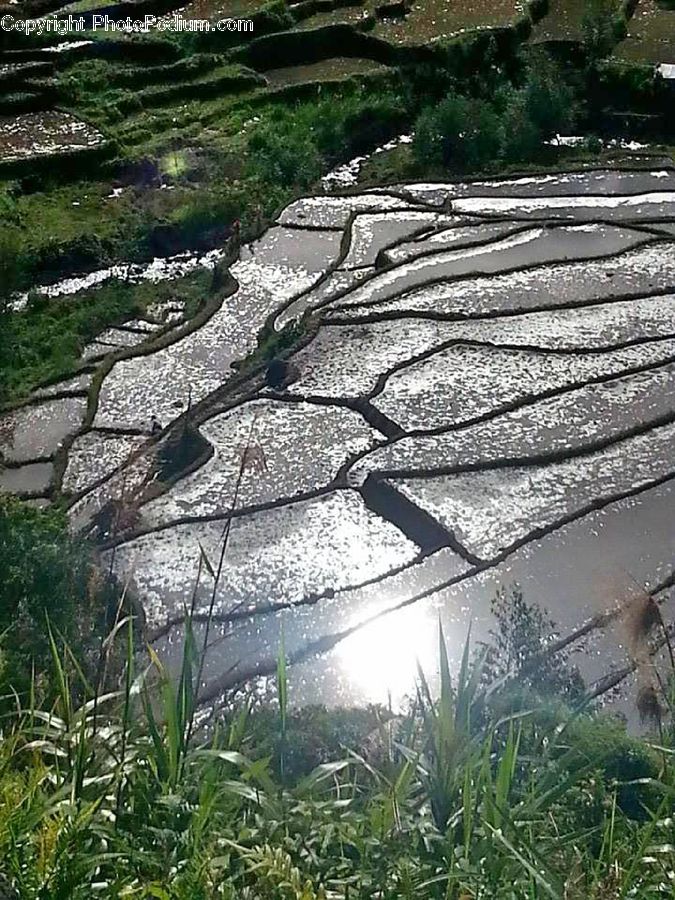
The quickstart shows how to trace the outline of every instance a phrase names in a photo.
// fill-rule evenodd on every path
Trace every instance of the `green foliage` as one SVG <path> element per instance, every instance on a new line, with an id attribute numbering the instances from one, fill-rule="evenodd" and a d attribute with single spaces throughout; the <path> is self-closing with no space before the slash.
<path id="1" fill-rule="evenodd" d="M 259 900 L 426 900 L 534 897 L 575 900 L 661 896 L 675 861 L 668 816 L 675 793 L 671 766 L 657 766 L 618 772 L 619 779 L 644 771 L 651 790 L 641 796 L 647 815 L 636 821 L 620 807 L 610 770 L 597 777 L 603 760 L 625 758 L 625 746 L 634 745 L 619 726 L 570 715 L 540 721 L 536 710 L 498 718 L 483 703 L 481 663 L 472 664 L 468 641 L 457 681 L 453 683 L 442 633 L 439 646 L 441 692 L 434 701 L 421 673 L 418 700 L 408 715 L 378 723 L 382 741 L 377 758 L 363 738 L 361 713 L 357 713 L 359 744 L 304 776 L 278 782 L 264 753 L 254 759 L 247 751 L 261 736 L 291 743 L 294 717 L 281 697 L 281 712 L 270 709 L 268 719 L 250 717 L 246 703 L 207 730 L 200 730 L 195 701 L 200 661 L 188 612 L 181 670 L 171 677 L 153 653 L 148 669 L 135 668 L 133 622 L 123 618 L 116 630 L 117 640 L 126 646 L 126 673 L 119 691 L 95 694 L 85 686 L 81 702 L 73 701 L 75 684 L 57 640 L 49 635 L 56 699 L 50 715 L 31 705 L 6 725 L 0 752 L 0 857 L 5 877 L 25 900 L 47 897 L 80 900 L 94 895 L 141 898 Z M 281 651 L 278 676 L 282 696 L 288 688 Z M 334 720 L 342 728 L 352 716 L 340 710 Z M 307 721 L 325 723 L 332 715 L 324 710 Z"/>
<path id="2" fill-rule="evenodd" d="M 417 121 L 413 152 L 418 167 L 441 166 L 465 170 L 481 169 L 498 161 L 517 162 L 533 160 L 542 155 L 546 147 L 545 142 L 559 132 L 566 132 L 573 126 L 577 112 L 574 93 L 553 61 L 545 53 L 531 52 L 527 59 L 526 73 L 522 86 L 515 87 L 503 82 L 493 90 L 490 99 L 477 99 L 452 92 L 436 106 L 424 108 Z"/>
<path id="3" fill-rule="evenodd" d="M 18 228 L 3 224 L 0 234 L 0 311 L 4 308 L 3 303 L 13 292 L 19 288 L 22 281 L 23 269 L 21 257 L 21 236 Z M 3 210 L 0 201 L 0 214 L 4 218 L 6 214 Z"/>
<path id="4" fill-rule="evenodd" d="M 492 602 L 491 609 L 496 625 L 490 632 L 491 638 L 485 649 L 485 680 L 492 685 L 501 684 L 503 690 L 510 690 L 514 684 L 521 690 L 529 691 L 540 698 L 558 697 L 570 702 L 578 702 L 583 695 L 585 686 L 577 668 L 571 665 L 569 649 L 565 649 L 554 654 L 547 653 L 558 637 L 556 626 L 551 617 L 538 606 L 527 602 L 520 587 L 515 585 L 509 589 L 500 588 Z"/>
<path id="5" fill-rule="evenodd" d="M 327 99 L 297 105 L 294 109 L 277 108 L 265 121 L 257 124 L 248 141 L 247 175 L 261 185 L 268 185 L 273 189 L 280 187 L 304 192 L 316 181 L 329 164 L 369 151 L 398 133 L 408 119 L 403 101 L 393 90 L 382 90 L 377 97 L 364 88 L 348 92 L 337 102 Z"/>
<path id="6" fill-rule="evenodd" d="M 527 97 L 523 91 L 513 91 L 506 104 L 502 118 L 504 133 L 504 139 L 502 147 L 502 154 L 505 161 L 516 162 L 535 159 L 542 152 L 542 134 L 531 116 Z"/>
<path id="7" fill-rule="evenodd" d="M 532 52 L 528 58 L 528 66 L 526 78 L 522 91 L 525 109 L 528 117 L 543 139 L 548 139 L 559 133 L 566 133 L 573 128 L 577 114 L 577 106 L 573 89 L 568 84 L 560 68 L 549 55 L 543 52 Z"/>
<path id="8" fill-rule="evenodd" d="M 11 314 L 9 303 L 12 293 L 20 287 L 23 272 L 20 257 L 21 243 L 17 228 L 3 226 L 0 230 L 0 403 L 3 398 L 3 387 L 4 379 L 1 374 L 9 366 L 11 358 L 11 333 L 10 328 Z M 0 206 L 0 215 L 2 210 Z"/>
<path id="9" fill-rule="evenodd" d="M 284 187 L 297 187 L 304 189 L 316 181 L 321 172 L 321 161 L 318 151 L 312 143 L 293 133 L 280 133 L 275 130 L 264 131 L 258 128 L 249 143 L 249 164 L 251 174 L 267 182 Z"/>
<path id="10" fill-rule="evenodd" d="M 384 722 L 392 717 L 378 707 L 339 709 L 328 709 L 324 706 L 314 705 L 297 709 L 292 708 L 287 711 L 285 729 L 285 775 L 289 784 L 297 783 L 314 769 L 337 758 L 351 748 L 362 748 L 367 744 L 369 737 L 377 733 Z M 256 758 L 269 758 L 273 771 L 279 774 L 281 765 L 281 734 L 277 726 L 279 713 L 267 705 L 251 713 L 247 742 L 250 746 L 250 754 Z"/>
<path id="11" fill-rule="evenodd" d="M 497 157 L 502 143 L 502 127 L 497 113 L 493 106 L 486 101 L 450 94 L 435 107 L 423 111 L 417 121 L 413 146 L 413 154 L 420 165 L 452 165 L 461 168 L 480 168 Z"/>
<path id="12" fill-rule="evenodd" d="M 410 120 L 407 111 L 398 96 L 392 93 L 388 95 L 384 92 L 379 99 L 362 105 L 348 114 L 345 118 L 341 128 L 343 138 L 344 156 L 351 157 L 368 153 L 374 148 L 381 145 L 401 133 Z M 334 148 L 330 155 L 335 159 L 336 153 Z"/>
<path id="13" fill-rule="evenodd" d="M 0 628 L 3 665 L 0 674 L 0 696 L 7 696 L 10 686 L 25 699 L 31 687 L 33 669 L 40 675 L 34 687 L 44 699 L 53 696 L 53 687 L 48 621 L 55 632 L 64 636 L 87 665 L 91 661 L 85 656 L 105 621 L 107 593 L 101 584 L 88 548 L 73 540 L 68 534 L 65 516 L 57 511 L 34 509 L 0 494 Z"/>
<path id="14" fill-rule="evenodd" d="M 587 0 L 584 6 L 584 12 L 582 23 L 583 44 L 590 63 L 596 62 L 609 54 L 617 42 L 625 36 L 626 30 L 624 17 L 622 11 L 622 0 Z"/>

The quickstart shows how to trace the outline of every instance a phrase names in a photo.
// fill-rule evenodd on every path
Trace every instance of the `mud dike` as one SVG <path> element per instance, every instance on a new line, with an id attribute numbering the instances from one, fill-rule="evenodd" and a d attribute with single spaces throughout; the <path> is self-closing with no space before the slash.
<path id="1" fill-rule="evenodd" d="M 148 638 L 171 661 L 182 644 L 182 611 L 195 592 L 198 623 L 209 609 L 224 530 L 231 519 L 227 551 L 216 592 L 203 695 L 205 702 L 244 680 L 274 671 L 282 622 L 296 701 L 351 702 L 397 698 L 411 687 L 417 657 L 430 670 L 435 662 L 438 615 L 457 660 L 471 621 L 477 640 L 491 628 L 490 601 L 499 587 L 519 583 L 528 601 L 542 604 L 572 641 L 573 658 L 594 690 L 616 681 L 630 691 L 630 668 L 620 635 L 605 615 L 642 586 L 655 594 L 669 623 L 675 618 L 675 170 L 650 162 L 646 170 L 607 170 L 456 184 L 408 184 L 361 194 L 301 199 L 285 209 L 275 224 L 232 265 L 229 295 L 192 322 L 158 333 L 141 320 L 98 342 L 101 357 L 75 378 L 46 390 L 3 421 L 6 489 L 44 482 L 68 497 L 74 527 L 88 529 L 110 501 L 124 499 L 134 509 L 121 526 L 102 532 L 105 561 L 137 594 L 146 610 Z M 291 382 L 278 392 L 266 387 L 261 364 L 239 365 L 254 350 L 263 326 L 271 333 L 296 322 L 301 338 L 289 357 Z M 166 445 L 190 434 L 191 450 L 178 466 L 158 466 Z M 152 411 L 166 428 L 156 439 L 143 432 Z"/>

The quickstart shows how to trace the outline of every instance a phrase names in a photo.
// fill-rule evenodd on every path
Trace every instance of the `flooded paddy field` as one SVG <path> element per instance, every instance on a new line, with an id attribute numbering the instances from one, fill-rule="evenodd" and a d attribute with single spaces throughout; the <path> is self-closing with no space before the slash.
<path id="1" fill-rule="evenodd" d="M 303 198 L 286 207 L 262 238 L 245 247 L 231 268 L 234 290 L 198 324 L 172 330 L 155 345 L 152 323 L 139 320 L 97 336 L 103 359 L 89 359 L 89 369 L 44 391 L 0 420 L 3 489 L 34 498 L 66 497 L 74 529 L 97 530 L 106 564 L 134 591 L 145 609 L 147 636 L 171 665 L 181 651 L 183 606 L 193 600 L 199 628 L 211 609 L 214 616 L 202 690 L 205 701 L 246 680 L 274 672 L 282 626 L 297 702 L 399 701 L 412 687 L 417 659 L 433 670 L 439 615 L 457 663 L 470 622 L 478 639 L 492 627 L 490 603 L 497 590 L 515 584 L 550 613 L 563 635 L 570 635 L 642 588 L 655 593 L 669 622 L 673 622 L 672 578 L 675 560 L 675 169 L 662 166 L 445 184 L 408 184 L 367 192 Z M 592 685 L 627 664 L 620 633 L 598 626 L 571 643 L 585 679 Z M 255 353 L 261 337 L 279 343 L 274 365 Z M 112 527 L 105 513 L 113 503 L 131 512 Z M 284 345 L 280 329 L 291 325 L 294 338 Z M 153 434 L 147 423 L 153 414 L 162 426 Z"/>
<path id="2" fill-rule="evenodd" d="M 615 51 L 615 56 L 627 61 L 660 65 L 675 65 L 675 10 L 654 0 L 639 0 L 635 13 L 628 26 L 628 34 L 625 40 L 619 44 Z"/>
<path id="3" fill-rule="evenodd" d="M 587 7 L 585 0 L 549 0 L 549 10 L 546 16 L 536 25 L 530 38 L 531 42 L 536 43 L 551 41 L 561 41 L 580 40 L 583 33 L 584 14 Z"/>
<path id="4" fill-rule="evenodd" d="M 0 117 L 0 162 L 7 162 L 34 156 L 45 156 L 100 147 L 105 141 L 102 134 L 87 123 L 66 112 L 56 111 L 48 111 L 37 113 L 28 113 L 15 117 Z"/>
<path id="5" fill-rule="evenodd" d="M 389 19 L 376 25 L 375 35 L 395 43 L 423 45 L 442 35 L 458 35 L 473 31 L 512 25 L 529 18 L 530 5 L 524 0 L 468 0 L 460 5 L 448 0 L 431 0 L 431 2 L 418 2 L 411 5 L 410 10 L 403 20 Z"/>
<path id="6" fill-rule="evenodd" d="M 331 59 L 305 65 L 266 70 L 263 73 L 270 88 L 282 88 L 290 85 L 341 80 L 358 76 L 365 76 L 375 73 L 387 71 L 386 67 L 372 60 L 366 59 L 335 57 Z"/>

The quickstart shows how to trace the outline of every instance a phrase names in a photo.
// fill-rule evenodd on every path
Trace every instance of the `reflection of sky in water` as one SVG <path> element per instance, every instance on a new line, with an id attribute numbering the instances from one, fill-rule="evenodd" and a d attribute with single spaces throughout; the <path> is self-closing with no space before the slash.
<path id="1" fill-rule="evenodd" d="M 392 615 L 388 615 L 362 628 L 339 645 L 336 654 L 338 663 L 358 694 L 363 693 L 370 703 L 388 703 L 389 699 L 394 707 L 399 706 L 404 697 L 411 693 L 415 682 L 418 660 L 427 675 L 431 659 L 435 667 L 438 642 L 438 620 L 426 604 L 406 608 Z M 360 616 L 357 621 L 362 621 L 365 616 Z"/>
<path id="2" fill-rule="evenodd" d="M 526 602 L 540 604 L 554 619 L 561 637 L 635 593 L 636 584 L 653 588 L 670 574 L 675 546 L 672 518 L 675 485 L 669 483 L 596 511 L 520 548 L 499 565 L 473 576 L 412 605 L 383 616 L 338 645 L 331 653 L 291 668 L 291 698 L 297 704 L 317 702 L 340 706 L 371 702 L 387 703 L 390 689 L 394 708 L 414 689 L 417 657 L 433 687 L 437 680 L 438 654 L 438 622 L 441 618 L 452 672 L 457 673 L 470 626 L 472 648 L 487 640 L 495 624 L 489 606 L 500 587 L 521 586 Z M 579 666 L 588 684 L 626 663 L 624 634 L 616 628 L 590 634 L 574 651 L 571 662 Z M 409 598 L 415 591 L 390 590 L 385 580 L 363 609 L 352 608 L 343 620 L 345 628 Z M 417 587 L 429 587 L 444 580 L 439 570 L 428 570 Z M 629 683 L 622 690 L 626 700 L 620 711 L 632 709 L 633 689 Z M 675 601 L 675 590 L 663 607 L 664 617 L 671 619 Z M 293 626 L 290 616 L 287 620 L 287 634 Z"/>

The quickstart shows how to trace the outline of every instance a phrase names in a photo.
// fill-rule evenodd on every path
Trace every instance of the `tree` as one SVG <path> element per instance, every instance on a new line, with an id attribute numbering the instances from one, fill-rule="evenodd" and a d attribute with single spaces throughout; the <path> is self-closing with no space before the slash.
<path id="1" fill-rule="evenodd" d="M 578 114 L 578 109 L 573 89 L 568 85 L 560 68 L 546 52 L 537 52 L 532 55 L 523 91 L 526 116 L 540 132 L 542 141 L 551 138 L 560 133 L 568 133 L 574 127 Z"/>
<path id="2" fill-rule="evenodd" d="M 587 0 L 582 23 L 583 46 L 591 63 L 603 58 L 608 55 L 625 31 L 625 23 L 622 17 L 618 0 Z"/>
<path id="3" fill-rule="evenodd" d="M 519 586 L 514 585 L 508 590 L 501 588 L 490 605 L 496 620 L 496 628 L 490 632 L 490 641 L 486 646 L 485 675 L 487 682 L 493 684 L 504 680 L 504 685 L 513 684 L 542 696 L 553 696 L 573 701 L 583 695 L 584 683 L 577 668 L 570 663 L 570 654 L 567 650 L 548 656 L 545 651 L 558 637 L 555 622 L 537 605 L 527 603 Z"/>

